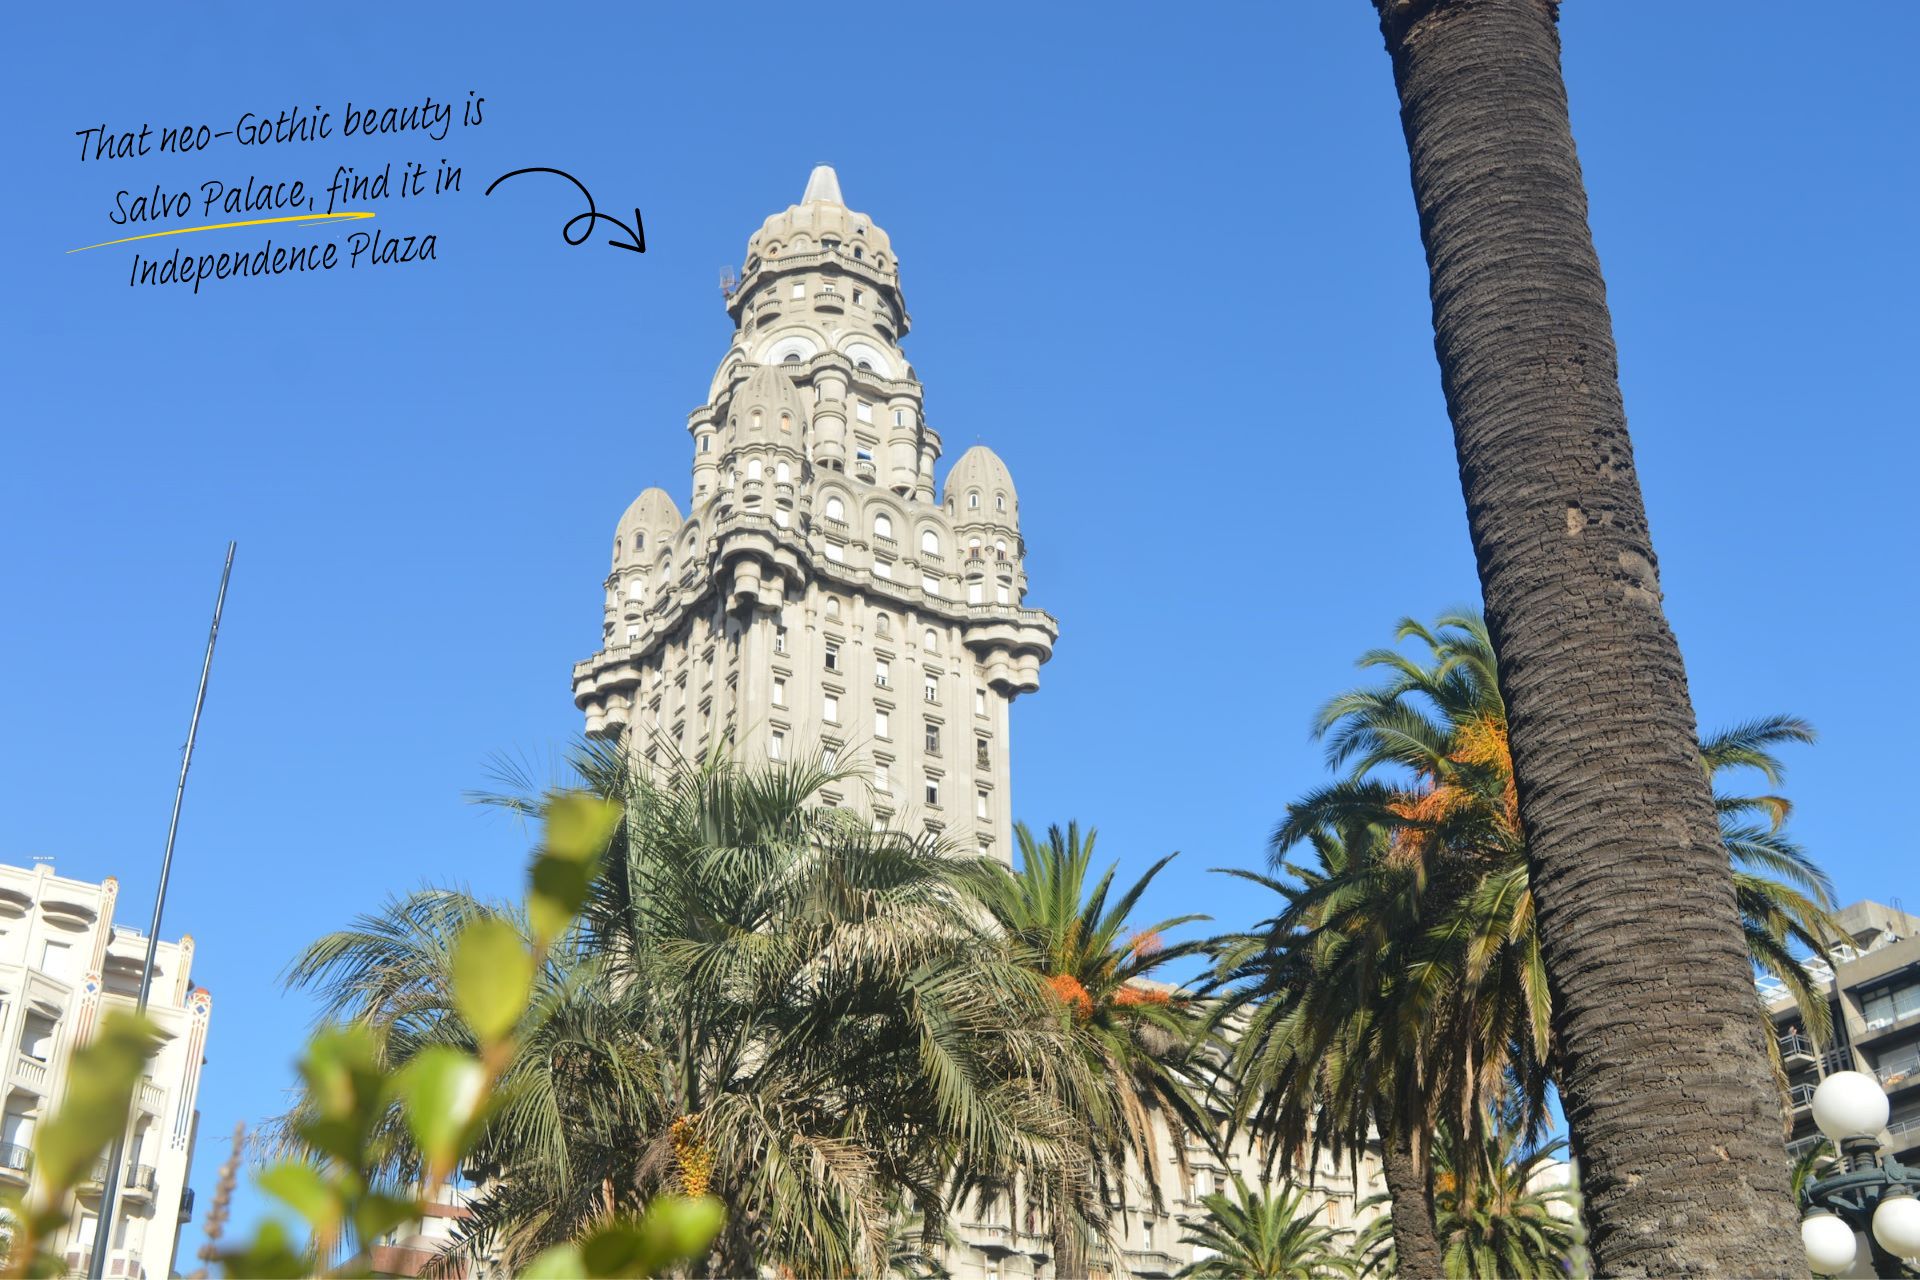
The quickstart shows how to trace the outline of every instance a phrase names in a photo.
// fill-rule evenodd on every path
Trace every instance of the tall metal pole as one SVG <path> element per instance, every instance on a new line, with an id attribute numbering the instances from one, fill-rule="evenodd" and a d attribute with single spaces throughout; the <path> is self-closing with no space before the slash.
<path id="1" fill-rule="evenodd" d="M 212 662 L 237 543 L 230 541 L 228 546 L 173 803 L 138 992 L 136 1011 L 143 1014 L 148 1005 L 176 837 L 184 798 L 184 791 L 208 686 Z M 94 1280 L 103 1280 L 114 1221 L 114 1211 L 126 1136 L 124 1127 L 116 1137 L 108 1157 L 88 1274 Z"/>

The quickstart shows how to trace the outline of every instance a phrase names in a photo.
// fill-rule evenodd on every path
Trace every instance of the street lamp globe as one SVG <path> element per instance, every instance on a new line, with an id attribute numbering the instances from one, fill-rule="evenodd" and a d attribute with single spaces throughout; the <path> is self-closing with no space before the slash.
<path id="1" fill-rule="evenodd" d="M 1876 1079 L 1858 1071 L 1840 1071 L 1827 1076 L 1816 1088 L 1812 1102 L 1813 1115 L 1818 1128 L 1837 1144 L 1853 1139 L 1874 1137 L 1886 1126 L 1889 1115 L 1889 1100 Z"/>
<path id="2" fill-rule="evenodd" d="M 1809 1213 L 1801 1222 L 1801 1235 L 1810 1270 L 1821 1275 L 1836 1275 L 1850 1268 L 1855 1260 L 1857 1247 L 1854 1230 L 1833 1214 L 1821 1210 Z"/>
<path id="3" fill-rule="evenodd" d="M 1875 1240 L 1889 1253 L 1903 1258 L 1920 1256 L 1920 1200 L 1902 1187 L 1898 1192 L 1883 1196 L 1872 1218 L 1872 1229 Z"/>

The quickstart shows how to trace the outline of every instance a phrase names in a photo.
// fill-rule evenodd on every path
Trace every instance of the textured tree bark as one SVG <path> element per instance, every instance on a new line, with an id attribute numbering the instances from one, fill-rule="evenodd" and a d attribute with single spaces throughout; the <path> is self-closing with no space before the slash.
<path id="1" fill-rule="evenodd" d="M 1667 624 L 1617 378 L 1616 350 L 1567 113 L 1554 0 L 1375 0 L 1394 71 L 1431 284 L 1435 338 L 1491 636 L 1497 654 L 1541 934 L 1565 1065 L 1561 1085 L 1569 1126 L 1579 1146 L 1594 1262 L 1603 1275 L 1804 1275 L 1780 1125 L 1729 873 L 1697 751 L 1696 728 L 1679 648 Z"/>
<path id="2" fill-rule="evenodd" d="M 1441 1280 L 1445 1273 L 1435 1218 L 1429 1179 L 1416 1161 L 1408 1138 L 1382 1127 L 1382 1173 L 1388 1189 L 1396 1262 L 1396 1275 L 1403 1280 Z"/>
<path id="3" fill-rule="evenodd" d="M 1053 1245 L 1052 1274 L 1055 1280 L 1085 1280 L 1088 1275 L 1087 1252 L 1085 1245 L 1085 1232 L 1078 1215 L 1071 1208 L 1069 1180 L 1063 1172 L 1060 1179 L 1061 1184 L 1049 1219 Z"/>

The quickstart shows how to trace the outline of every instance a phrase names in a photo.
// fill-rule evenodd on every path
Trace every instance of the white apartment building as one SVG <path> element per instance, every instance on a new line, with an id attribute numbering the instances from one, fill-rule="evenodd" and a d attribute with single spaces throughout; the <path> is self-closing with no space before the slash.
<path id="1" fill-rule="evenodd" d="M 0 1111 L 0 1182 L 23 1187 L 31 1179 L 34 1128 L 60 1108 L 67 1066 L 75 1050 L 94 1034 L 108 1008 L 134 1008 L 148 941 L 142 931 L 113 923 L 119 884 L 113 877 L 97 883 L 60 877 L 48 864 L 27 868 L 0 865 L 0 1051 L 5 1073 L 4 1111 Z M 171 1275 L 181 1225 L 191 1216 L 193 1197 L 186 1184 L 197 1133 L 197 1095 L 204 1055 L 211 996 L 189 982 L 194 946 L 191 936 L 157 947 L 148 1013 L 165 1039 L 136 1090 L 109 1238 L 107 1276 L 159 1280 Z M 79 1196 L 72 1223 L 56 1243 L 72 1274 L 85 1275 L 99 1227 L 104 1158 Z"/>

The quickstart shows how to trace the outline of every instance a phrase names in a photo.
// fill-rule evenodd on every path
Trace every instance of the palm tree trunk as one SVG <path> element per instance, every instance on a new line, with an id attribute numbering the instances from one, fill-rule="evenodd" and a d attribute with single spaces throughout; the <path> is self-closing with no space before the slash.
<path id="1" fill-rule="evenodd" d="M 1052 1238 L 1052 1276 L 1057 1280 L 1084 1280 L 1088 1276 L 1087 1253 L 1085 1246 L 1085 1234 L 1079 1216 L 1071 1207 L 1071 1179 L 1064 1170 L 1060 1176 L 1056 1199 L 1049 1218 Z"/>
<path id="2" fill-rule="evenodd" d="M 1388 1189 L 1396 1260 L 1396 1274 L 1404 1280 L 1441 1280 L 1444 1270 L 1428 1174 L 1415 1156 L 1410 1139 L 1391 1127 L 1382 1126 L 1382 1173 Z"/>
<path id="3" fill-rule="evenodd" d="M 1613 336 L 1567 113 L 1553 0 L 1376 0 L 1394 72 L 1431 285 L 1436 344 L 1489 624 L 1510 722 L 1511 748 L 1558 1034 L 1565 1050 L 1564 1109 L 1581 1153 L 1593 1255 L 1603 1275 L 1804 1274 L 1779 1124 L 1728 867 L 1697 749 L 1696 728 L 1678 644 L 1668 628 L 1619 390 Z"/>

